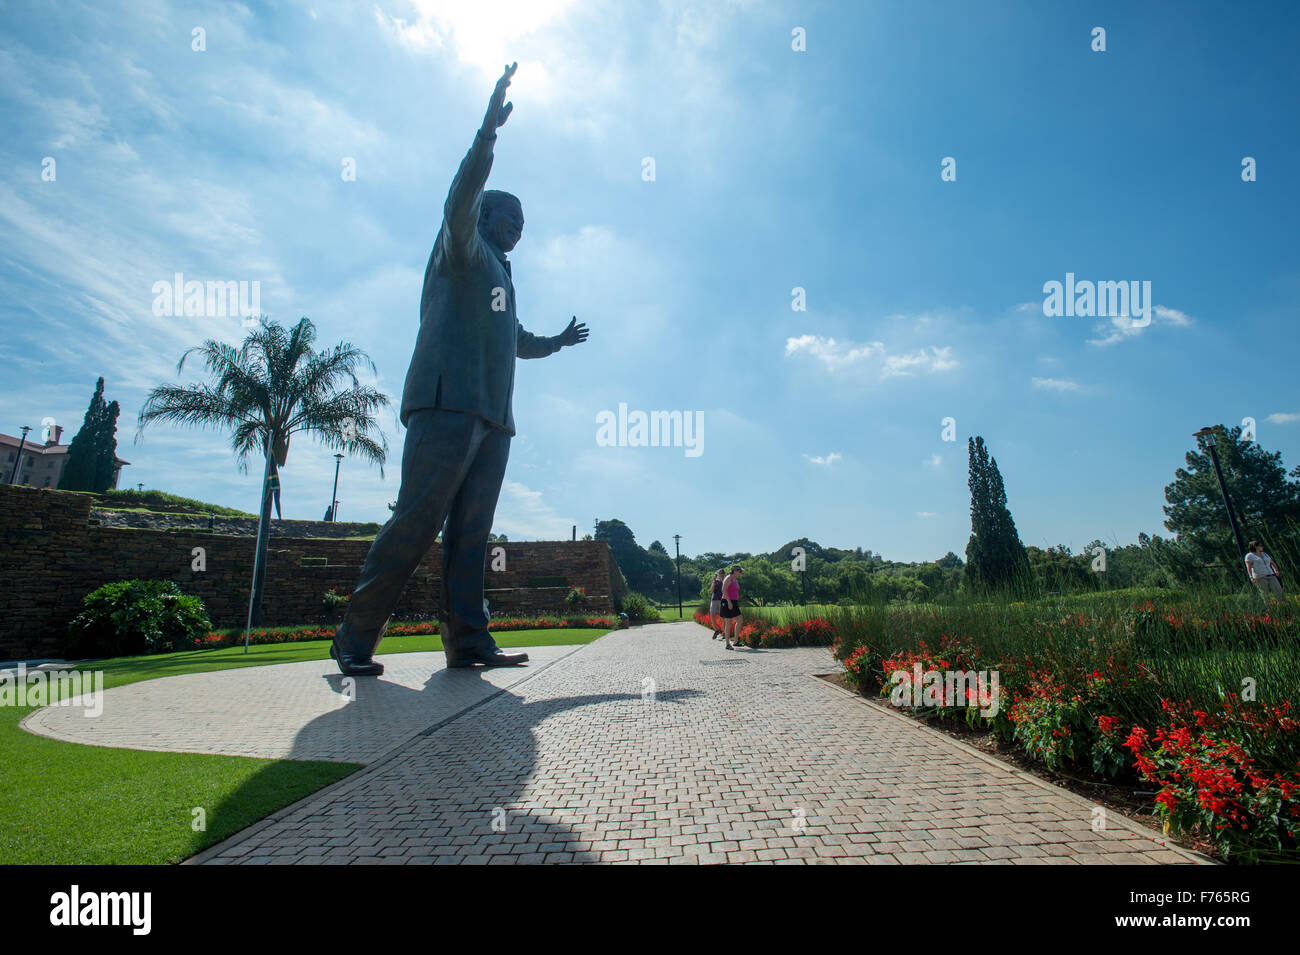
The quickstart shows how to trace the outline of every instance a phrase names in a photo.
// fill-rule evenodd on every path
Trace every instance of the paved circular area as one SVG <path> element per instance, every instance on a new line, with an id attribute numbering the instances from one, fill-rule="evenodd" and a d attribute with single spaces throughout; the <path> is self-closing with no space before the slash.
<path id="1" fill-rule="evenodd" d="M 673 623 L 614 632 L 527 674 L 506 670 L 506 689 L 399 741 L 364 770 L 256 824 L 191 860 L 210 863 L 358 863 L 693 862 L 1038 863 L 1182 863 L 1207 861 L 1113 815 L 1096 831 L 1092 804 L 819 680 L 835 664 L 825 649 L 729 652 L 694 623 Z M 298 743 L 344 733 L 367 712 L 360 700 L 312 717 L 304 688 L 290 750 L 296 755 L 321 748 Z M 277 668 L 276 690 L 303 683 L 315 694 L 326 681 L 312 663 Z M 422 686 L 428 714 L 436 697 L 458 691 L 425 671 L 398 685 L 407 695 Z M 242 722 L 266 722 L 255 700 L 244 698 Z M 194 695 L 226 702 L 218 683 L 196 685 Z M 384 680 L 403 679 L 396 668 L 376 683 L 376 731 Z M 418 671 L 416 654 L 401 657 Z"/>
<path id="2" fill-rule="evenodd" d="M 446 669 L 443 652 L 415 652 L 376 656 L 385 666 L 383 677 L 343 677 L 332 660 L 260 666 L 159 678 L 105 690 L 102 715 L 90 719 L 79 706 L 46 707 L 29 715 L 21 725 L 32 733 L 70 742 L 133 749 L 368 763 L 413 734 L 441 722 L 577 650 L 580 645 L 526 648 L 531 660 L 527 666 L 495 669 Z"/>

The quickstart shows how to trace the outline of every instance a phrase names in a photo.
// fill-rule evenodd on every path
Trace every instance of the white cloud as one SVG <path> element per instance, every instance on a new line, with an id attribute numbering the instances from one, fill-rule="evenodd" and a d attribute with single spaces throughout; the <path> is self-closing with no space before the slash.
<path id="1" fill-rule="evenodd" d="M 796 338 L 787 338 L 785 352 L 787 357 L 801 353 L 805 353 L 825 364 L 828 370 L 834 372 L 859 363 L 883 351 L 883 343 L 877 342 L 858 344 L 850 342 L 839 342 L 833 338 L 813 335 L 803 335 Z"/>
<path id="2" fill-rule="evenodd" d="M 1116 316 L 1105 322 L 1098 323 L 1094 330 L 1095 334 L 1102 337 L 1089 339 L 1087 343 L 1098 345 L 1110 345 L 1139 336 L 1145 330 L 1159 325 L 1180 328 L 1190 327 L 1194 320 L 1182 311 L 1161 305 L 1155 305 L 1152 310 L 1152 318 L 1148 325 L 1133 325 L 1133 318 L 1128 316 Z"/>
<path id="3" fill-rule="evenodd" d="M 917 511 L 915 516 L 922 518 L 927 518 L 934 517 L 938 516 L 938 512 L 922 511 Z"/>
<path id="4" fill-rule="evenodd" d="M 388 13 L 378 3 L 374 10 L 379 27 L 409 53 L 443 58 L 450 53 L 456 61 L 479 75 L 481 85 L 495 82 L 509 63 L 518 62 L 518 71 L 511 81 L 510 95 L 517 94 L 521 103 L 552 105 L 585 100 L 592 89 L 616 90 L 623 84 L 621 62 L 614 60 L 599 61 L 588 56 L 574 55 L 574 34 L 591 36 L 568 15 L 578 6 L 573 0 L 413 0 L 415 14 L 412 19 Z M 599 136 L 602 119 L 565 113 L 558 121 L 565 128 Z M 483 89 L 484 106 L 491 86 Z"/>
<path id="5" fill-rule="evenodd" d="M 1300 413 L 1274 413 L 1267 416 L 1266 421 L 1273 424 L 1290 424 L 1300 422 Z"/>
<path id="6" fill-rule="evenodd" d="M 932 373 L 948 371 L 957 367 L 959 363 L 952 357 L 951 347 L 930 346 L 910 354 L 887 356 L 883 377 L 910 377 L 917 371 Z"/>
<path id="7" fill-rule="evenodd" d="M 814 465 L 829 467 L 838 461 L 842 460 L 842 455 L 837 452 L 832 452 L 825 456 L 811 456 L 803 453 L 804 458 Z"/>
<path id="8" fill-rule="evenodd" d="M 569 539 L 575 521 L 557 514 L 543 499 L 542 493 L 534 490 L 519 482 L 507 479 L 503 483 L 501 497 L 496 513 L 493 527 L 495 533 L 506 533 L 508 537 L 521 540 L 546 540 Z"/>
<path id="9" fill-rule="evenodd" d="M 947 371 L 959 366 L 950 347 L 929 346 L 908 354 L 888 354 L 884 344 L 878 341 L 861 343 L 841 341 L 825 336 L 807 334 L 786 339 L 785 356 L 807 355 L 822 363 L 829 372 L 836 373 L 877 359 L 881 360 L 881 378 L 910 377 L 917 372 L 934 373 Z"/>
<path id="10" fill-rule="evenodd" d="M 388 14 L 377 3 L 374 13 L 381 27 L 408 49 L 424 52 L 451 49 L 460 62 L 473 66 L 494 77 L 499 76 L 504 65 L 512 61 L 510 51 L 518 46 L 521 39 L 553 25 L 575 4 L 572 0 L 413 0 L 415 15 L 411 20 Z"/>
<path id="11" fill-rule="evenodd" d="M 942 469 L 943 459 L 938 453 L 932 453 L 928 459 L 924 463 L 930 468 L 936 470 Z"/>
<path id="12" fill-rule="evenodd" d="M 1034 387 L 1040 389 L 1057 391 L 1058 393 L 1075 392 L 1080 391 L 1080 385 L 1076 382 L 1072 380 L 1051 378 L 1033 377 L 1032 382 Z"/>

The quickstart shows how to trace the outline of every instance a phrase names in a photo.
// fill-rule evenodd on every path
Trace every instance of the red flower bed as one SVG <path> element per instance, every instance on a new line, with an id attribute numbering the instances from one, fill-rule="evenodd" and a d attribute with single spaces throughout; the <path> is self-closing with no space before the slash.
<path id="1" fill-rule="evenodd" d="M 813 618 L 783 626 L 774 624 L 761 617 L 753 617 L 743 623 L 737 635 L 739 642 L 749 647 L 775 648 L 802 646 L 830 646 L 835 637 L 834 627 L 823 618 Z M 714 621 L 706 611 L 696 611 L 693 616 L 696 622 L 710 629 L 714 629 Z"/>
<path id="2" fill-rule="evenodd" d="M 963 718 L 970 726 L 981 726 L 1018 743 L 1026 754 L 1052 768 L 1078 764 L 1103 775 L 1153 783 L 1160 789 L 1154 803 L 1168 830 L 1211 839 L 1225 858 L 1247 861 L 1295 858 L 1300 851 L 1300 725 L 1288 700 L 1274 706 L 1225 694 L 1218 706 L 1197 709 L 1165 699 L 1157 675 L 1141 662 L 1128 665 L 1112 656 L 1100 667 L 1071 666 L 1069 657 L 1049 661 L 985 659 L 978 648 L 941 636 L 938 649 L 921 641 L 916 649 L 880 648 L 834 638 L 831 646 L 860 692 L 888 695 L 894 672 L 969 670 L 999 671 L 1000 711 L 989 719 L 945 693 L 922 700 L 905 694 L 906 702 L 937 718 Z M 1224 614 L 1221 621 L 1182 611 L 1158 611 L 1149 604 L 1137 607 L 1132 632 L 1140 645 L 1155 646 L 1168 653 L 1176 640 L 1192 637 L 1191 648 L 1203 647 L 1207 639 L 1228 639 L 1243 629 L 1268 635 L 1294 623 L 1267 613 Z M 1160 700 L 1161 715 L 1146 726 L 1134 726 L 1132 701 L 1153 698 Z M 1083 614 L 1069 614 L 1055 625 L 1064 628 L 1084 627 L 1089 622 Z"/>
<path id="3" fill-rule="evenodd" d="M 1131 750 L 1141 777 L 1161 786 L 1155 801 L 1168 829 L 1187 831 L 1195 829 L 1211 837 L 1225 857 L 1254 861 L 1266 854 L 1294 853 L 1300 846 L 1300 762 L 1291 765 L 1269 765 L 1268 754 L 1286 750 L 1293 754 L 1300 748 L 1300 722 L 1290 716 L 1290 701 L 1275 707 L 1242 703 L 1228 696 L 1221 713 L 1214 714 L 1163 701 L 1169 724 L 1150 733 L 1143 727 L 1133 727 L 1123 746 Z"/>
<path id="4" fill-rule="evenodd" d="M 614 629 L 618 624 L 613 618 L 600 616 L 577 618 L 496 618 L 491 621 L 489 629 L 494 632 L 504 632 L 524 630 L 573 629 L 589 628 L 598 629 Z M 306 627 L 289 631 L 281 630 L 256 629 L 250 632 L 250 644 L 261 645 L 333 639 L 336 627 Z M 387 637 L 435 634 L 440 632 L 438 621 L 390 624 L 383 633 Z M 202 640 L 202 648 L 207 649 L 242 645 L 244 636 L 242 632 L 232 634 L 214 631 Z"/>

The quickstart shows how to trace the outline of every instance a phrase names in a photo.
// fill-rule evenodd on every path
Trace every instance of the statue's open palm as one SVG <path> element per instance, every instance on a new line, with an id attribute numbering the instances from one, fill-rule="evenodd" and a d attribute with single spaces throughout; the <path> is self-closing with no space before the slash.
<path id="1" fill-rule="evenodd" d="M 586 341 L 588 337 L 588 329 L 585 323 L 578 323 L 575 315 L 569 324 L 563 332 L 558 336 L 562 346 L 572 346 Z"/>
<path id="2" fill-rule="evenodd" d="M 502 75 L 497 82 L 481 127 L 486 134 L 495 134 L 496 129 L 504 125 L 513 108 L 513 104 L 505 102 L 506 91 L 510 85 L 511 78 L 517 69 L 517 62 L 506 66 Z"/>

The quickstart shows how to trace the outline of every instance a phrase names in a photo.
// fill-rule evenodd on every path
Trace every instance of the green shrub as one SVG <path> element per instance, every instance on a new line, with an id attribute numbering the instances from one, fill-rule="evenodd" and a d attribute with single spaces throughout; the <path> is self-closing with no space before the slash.
<path id="1" fill-rule="evenodd" d="M 85 597 L 82 612 L 69 623 L 65 654 L 70 659 L 141 655 L 197 649 L 213 626 L 200 598 L 186 595 L 173 582 L 164 580 L 128 580 L 105 584 Z"/>
<path id="2" fill-rule="evenodd" d="M 630 620 L 641 620 L 656 621 L 661 619 L 660 613 L 647 598 L 638 593 L 632 592 L 625 597 L 620 608 L 621 612 L 626 613 Z"/>
<path id="3" fill-rule="evenodd" d="M 325 592 L 323 599 L 323 608 L 326 613 L 333 614 L 346 610 L 350 600 L 351 594 L 339 594 L 335 589 L 331 588 Z"/>

